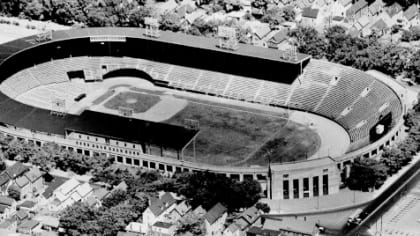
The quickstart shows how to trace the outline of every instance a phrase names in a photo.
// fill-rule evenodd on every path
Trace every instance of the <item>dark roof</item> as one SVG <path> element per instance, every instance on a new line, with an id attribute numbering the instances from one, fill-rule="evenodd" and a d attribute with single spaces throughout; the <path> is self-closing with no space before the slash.
<path id="1" fill-rule="evenodd" d="M 342 16 L 335 16 L 331 19 L 334 21 L 341 21 L 345 18 Z"/>
<path id="2" fill-rule="evenodd" d="M 355 14 L 367 6 L 368 6 L 368 2 L 367 2 L 364 0 L 360 0 L 356 2 L 348 9 L 347 8 L 346 14 L 347 16 L 351 16 Z"/>
<path id="3" fill-rule="evenodd" d="M 400 4 L 396 2 L 390 6 L 386 8 L 386 11 L 390 17 L 393 17 L 394 16 L 401 11 L 402 11 L 402 8 Z"/>
<path id="4" fill-rule="evenodd" d="M 271 230 L 267 229 L 263 229 L 255 226 L 253 226 L 249 228 L 247 232 L 254 234 L 252 235 L 261 236 L 278 236 L 280 235 L 280 231 Z"/>
<path id="5" fill-rule="evenodd" d="M 1 205 L 0 203 L 0 213 L 2 213 L 3 214 L 8 207 L 9 209 L 9 207 L 5 205 Z"/>
<path id="6" fill-rule="evenodd" d="M 220 218 L 223 214 L 227 212 L 227 208 L 222 205 L 223 204 L 218 203 L 212 207 L 205 215 L 204 217 L 209 223 L 211 225 Z"/>
<path id="7" fill-rule="evenodd" d="M 274 35 L 270 40 L 270 42 L 276 43 L 277 44 L 282 42 L 288 38 L 288 30 L 286 29 L 282 29 L 284 30 L 281 30 Z"/>
<path id="8" fill-rule="evenodd" d="M 29 208 L 27 209 L 33 208 L 36 204 L 36 202 L 28 200 L 25 201 L 19 205 L 18 206 L 18 207 Z"/>
<path id="9" fill-rule="evenodd" d="M 0 196 L 0 205 L 12 206 L 15 201 L 15 200 L 9 197 L 5 196 Z"/>
<path id="10" fill-rule="evenodd" d="M 169 228 L 174 225 L 172 223 L 168 223 L 159 221 L 157 222 L 153 225 L 153 226 L 161 228 Z"/>
<path id="11" fill-rule="evenodd" d="M 16 216 L 18 220 L 22 220 L 26 219 L 29 215 L 26 211 L 21 209 L 22 210 L 20 210 L 16 212 Z"/>
<path id="12" fill-rule="evenodd" d="M 2 172 L 0 175 L 0 186 L 2 186 L 8 183 L 10 179 L 10 178 L 7 174 L 6 172 Z"/>
<path id="13" fill-rule="evenodd" d="M 416 16 L 417 16 L 418 12 L 418 8 L 416 4 L 411 5 L 407 10 L 405 10 L 403 14 L 406 19 L 409 20 L 410 20 Z"/>
<path id="14" fill-rule="evenodd" d="M 303 9 L 302 15 L 303 17 L 312 18 L 317 18 L 319 11 L 319 9 L 311 8 L 312 7 L 307 7 Z"/>
<path id="15" fill-rule="evenodd" d="M 18 228 L 25 229 L 32 229 L 36 227 L 36 226 L 40 224 L 38 221 L 34 220 L 25 220 L 25 221 L 21 223 L 18 227 Z"/>
<path id="16" fill-rule="evenodd" d="M 172 196 L 170 193 L 165 193 L 162 197 L 152 202 L 149 208 L 155 216 L 159 216 L 161 214 L 173 204 L 177 203 L 176 202 L 176 201 Z"/>
<path id="17" fill-rule="evenodd" d="M 53 194 L 54 190 L 55 190 L 69 179 L 63 177 L 57 176 L 52 176 L 55 178 L 50 182 L 46 182 L 44 183 L 48 186 L 47 188 L 43 193 L 42 195 L 47 199 L 51 197 Z"/>
<path id="18" fill-rule="evenodd" d="M 16 162 L 16 163 L 6 169 L 5 171 L 9 177 L 13 179 L 18 177 L 22 175 L 24 173 L 30 169 L 28 166 L 26 166 L 19 162 Z"/>
<path id="19" fill-rule="evenodd" d="M 140 236 L 144 234 L 139 233 L 129 232 L 125 232 L 119 231 L 117 234 L 117 236 Z"/>

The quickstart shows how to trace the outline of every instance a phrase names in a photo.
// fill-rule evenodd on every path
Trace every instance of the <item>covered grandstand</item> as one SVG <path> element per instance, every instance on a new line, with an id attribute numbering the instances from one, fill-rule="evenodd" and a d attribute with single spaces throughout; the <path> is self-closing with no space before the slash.
<path id="1" fill-rule="evenodd" d="M 159 39 L 151 39 L 144 36 L 142 30 L 129 28 L 117 29 L 102 28 L 98 29 L 81 29 L 53 32 L 51 42 L 35 43 L 35 37 L 24 38 L 0 45 L 0 120 L 6 129 L 18 128 L 66 137 L 72 132 L 141 144 L 143 153 L 147 154 L 148 146 L 174 149 L 179 153 L 193 138 L 198 131 L 184 127 L 138 120 L 90 111 L 84 111 L 78 114 L 51 115 L 51 110 L 30 106 L 19 102 L 19 95 L 39 86 L 65 82 L 71 79 L 69 72 L 82 72 L 81 77 L 86 80 L 107 79 L 111 75 L 128 69 L 139 77 L 149 80 L 158 86 L 272 106 L 309 112 L 335 121 L 349 133 L 350 146 L 345 155 L 333 158 L 327 157 L 304 163 L 279 164 L 272 169 L 277 171 L 274 186 L 269 187 L 276 198 L 284 198 L 284 173 L 293 175 L 294 169 L 296 178 L 305 178 L 309 175 L 319 175 L 326 195 L 338 191 L 339 178 L 337 166 L 341 169 L 356 157 L 377 155 L 381 149 L 395 141 L 401 130 L 404 107 L 401 101 L 402 94 L 398 94 L 391 88 L 371 75 L 358 70 L 324 61 L 311 59 L 307 55 L 298 54 L 298 61 L 287 61 L 280 58 L 277 50 L 257 48 L 247 45 L 241 45 L 238 51 L 227 51 L 217 48 L 215 40 L 163 31 Z M 174 171 L 178 168 L 209 170 L 243 178 L 247 175 L 264 180 L 268 174 L 267 169 L 262 167 L 248 167 L 226 168 L 184 162 L 152 156 L 141 156 L 142 162 L 153 160 L 163 165 L 172 166 L 170 170 Z M 297 192 L 297 198 L 307 196 Z M 326 173 L 328 180 L 322 179 Z M 377 133 L 378 126 L 383 129 Z M 306 187 L 302 187 L 297 190 L 302 191 Z M 170 168 L 163 167 L 167 172 Z"/>

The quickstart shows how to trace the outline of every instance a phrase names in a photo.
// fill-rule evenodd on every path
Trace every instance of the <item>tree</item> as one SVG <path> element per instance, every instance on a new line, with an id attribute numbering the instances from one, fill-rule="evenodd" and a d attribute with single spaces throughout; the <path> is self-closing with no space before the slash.
<path id="1" fill-rule="evenodd" d="M 269 23 L 271 27 L 272 28 L 284 22 L 284 12 L 278 7 L 273 7 L 269 9 L 268 9 L 264 15 L 261 19 L 262 22 Z"/>
<path id="2" fill-rule="evenodd" d="M 60 214 L 60 227 L 65 228 L 70 235 L 78 235 L 83 234 L 94 235 L 99 234 L 100 228 L 96 222 L 99 213 L 93 208 L 84 203 L 77 202 L 63 210 Z"/>
<path id="3" fill-rule="evenodd" d="M 101 235 L 108 235 L 110 236 L 117 235 L 118 231 L 125 230 L 126 225 L 132 221 L 136 221 L 139 217 L 139 213 L 132 211 L 132 206 L 127 204 L 120 204 L 113 207 L 108 210 L 101 213 L 97 220 L 97 224 L 101 227 Z"/>
<path id="4" fill-rule="evenodd" d="M 102 202 L 102 206 L 109 208 L 117 205 L 121 203 L 126 200 L 127 200 L 128 197 L 126 191 L 120 190 L 115 190 L 117 191 L 113 191 L 111 195 L 105 198 Z"/>
<path id="5" fill-rule="evenodd" d="M 388 167 L 374 159 L 359 159 L 355 160 L 353 164 L 351 169 L 349 178 L 347 180 L 347 184 L 350 189 L 355 190 L 359 190 L 366 191 L 373 188 L 377 188 L 382 185 L 386 178 L 387 177 Z"/>
<path id="6" fill-rule="evenodd" d="M 193 235 L 198 236 L 205 235 L 205 232 L 204 219 L 192 213 L 189 213 L 178 221 L 177 224 L 176 235 L 183 235 L 187 233 L 191 233 Z"/>
<path id="7" fill-rule="evenodd" d="M 325 56 L 325 52 L 327 48 L 326 42 L 324 40 L 314 28 L 305 26 L 298 26 L 297 28 L 289 32 L 289 37 L 293 38 L 299 52 L 309 54 L 316 58 L 322 58 Z"/>
<path id="8" fill-rule="evenodd" d="M 173 13 L 166 13 L 162 15 L 160 21 L 160 29 L 163 30 L 167 30 L 175 32 L 179 31 L 181 28 L 180 29 L 181 24 L 181 20 L 179 16 L 177 14 Z"/>
<path id="9" fill-rule="evenodd" d="M 269 213 L 271 209 L 270 208 L 268 205 L 269 204 L 258 202 L 255 206 L 256 208 L 264 212 L 265 213 Z"/>
<path id="10" fill-rule="evenodd" d="M 420 81 L 420 50 L 419 50 L 412 54 L 410 58 L 405 72 L 406 72 L 406 76 L 411 79 L 417 83 L 419 83 Z"/>

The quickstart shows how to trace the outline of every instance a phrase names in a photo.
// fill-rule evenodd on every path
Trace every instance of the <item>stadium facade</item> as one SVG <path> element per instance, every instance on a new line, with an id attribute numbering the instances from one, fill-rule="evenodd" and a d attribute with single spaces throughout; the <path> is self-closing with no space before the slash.
<path id="1" fill-rule="evenodd" d="M 392 81 L 385 81 L 355 69 L 311 58 L 305 55 L 297 54 L 290 58 L 281 57 L 278 50 L 242 45 L 235 51 L 224 50 L 216 47 L 217 40 L 163 31 L 158 39 L 146 37 L 143 30 L 135 28 L 91 28 L 52 32 L 51 39 L 38 43 L 39 36 L 23 38 L 0 45 L 0 133 L 40 145 L 46 142 L 56 142 L 64 148 L 90 156 L 100 152 L 114 159 L 118 163 L 173 173 L 177 171 L 212 171 L 240 180 L 249 178 L 258 180 L 267 191 L 267 197 L 274 199 L 286 199 L 307 198 L 338 193 L 341 180 L 348 175 L 348 167 L 355 158 L 364 158 L 376 156 L 386 147 L 397 141 L 403 129 L 403 115 L 406 111 L 404 89 Z M 21 94 L 37 86 L 65 81 L 83 71 L 84 80 L 95 80 L 106 79 L 110 74 L 128 70 L 136 70 L 138 75 L 158 86 L 255 103 L 309 112 L 334 121 L 346 130 L 350 138 L 350 146 L 345 155 L 312 159 L 291 163 L 272 163 L 269 168 L 260 166 L 218 166 L 182 160 L 183 149 L 191 142 L 198 131 L 184 127 L 134 119 L 91 111 L 84 111 L 79 114 L 66 114 L 21 103 L 16 98 Z M 182 77 L 175 78 L 164 65 L 196 72 L 202 79 L 188 80 Z M 173 149 L 177 154 L 177 159 L 153 154 L 151 149 Z M 232 75 L 236 78 L 238 86 L 233 86 Z M 54 67 L 55 62 L 63 71 Z M 148 63 L 139 64 L 138 59 Z"/>

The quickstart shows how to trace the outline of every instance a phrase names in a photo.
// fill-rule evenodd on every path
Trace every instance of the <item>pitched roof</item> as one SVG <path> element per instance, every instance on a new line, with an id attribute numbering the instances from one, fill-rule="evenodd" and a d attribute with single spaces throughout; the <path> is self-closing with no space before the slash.
<path id="1" fill-rule="evenodd" d="M 44 191 L 42 195 L 47 199 L 51 197 L 52 196 L 54 191 L 60 186 L 68 180 L 67 178 L 56 176 L 54 176 L 54 178 L 51 182 L 47 183 L 49 182 L 46 183 L 48 186 L 46 190 Z"/>
<path id="2" fill-rule="evenodd" d="M 9 197 L 4 196 L 0 196 L 0 203 L 1 205 L 12 206 L 15 201 L 15 200 Z"/>
<path id="3" fill-rule="evenodd" d="M 2 186 L 6 184 L 10 181 L 10 177 L 8 176 L 6 172 L 2 172 L 0 175 L 0 186 Z"/>
<path id="4" fill-rule="evenodd" d="M 9 206 L 4 205 L 0 205 L 0 212 L 2 215 L 5 211 L 5 210 L 9 208 Z"/>
<path id="5" fill-rule="evenodd" d="M 161 228 L 165 228 L 167 229 L 173 226 L 173 225 L 172 223 L 168 223 L 159 221 L 157 222 L 153 225 L 153 226 Z"/>
<path id="6" fill-rule="evenodd" d="M 370 21 L 368 17 L 369 16 L 363 15 L 365 16 L 360 17 L 358 21 L 358 22 L 362 28 L 363 28 L 368 25 Z"/>
<path id="7" fill-rule="evenodd" d="M 270 42 L 277 43 L 277 44 L 282 42 L 288 38 L 287 34 L 288 32 L 288 30 L 287 29 L 283 29 L 278 32 L 272 37 L 271 36 Z"/>
<path id="8" fill-rule="evenodd" d="M 381 0 L 376 0 L 375 2 L 368 6 L 369 10 L 370 13 L 374 15 L 379 13 L 382 9 L 384 4 L 383 3 Z"/>
<path id="9" fill-rule="evenodd" d="M 23 229 L 32 229 L 39 225 L 40 223 L 38 221 L 34 220 L 25 220 L 25 221 L 21 223 L 18 227 L 18 228 Z"/>
<path id="10" fill-rule="evenodd" d="M 361 9 L 365 8 L 368 4 L 365 0 L 360 0 L 356 2 L 348 9 L 347 8 L 346 14 L 347 16 L 351 16 L 355 14 L 361 10 Z"/>
<path id="11" fill-rule="evenodd" d="M 93 190 L 89 183 L 86 182 L 81 185 L 79 185 L 76 189 L 76 191 L 82 198 L 89 194 L 89 193 L 93 191 Z"/>
<path id="12" fill-rule="evenodd" d="M 276 236 L 280 235 L 280 231 L 275 230 L 263 229 L 259 227 L 254 226 L 250 228 L 246 231 L 254 235 L 261 236 Z"/>
<path id="13" fill-rule="evenodd" d="M 25 201 L 19 205 L 19 207 L 28 208 L 33 208 L 36 204 L 36 202 L 27 200 Z"/>
<path id="14" fill-rule="evenodd" d="M 59 219 L 55 217 L 46 215 L 39 215 L 35 217 L 35 221 L 36 220 L 45 225 L 52 227 L 58 228 L 59 224 Z"/>
<path id="15" fill-rule="evenodd" d="M 404 11 L 403 15 L 407 20 L 411 20 L 413 18 L 418 15 L 418 12 L 419 14 L 418 8 L 416 4 L 412 4 L 414 5 L 411 5 L 408 9 Z"/>
<path id="16" fill-rule="evenodd" d="M 160 215 L 173 204 L 177 203 L 176 202 L 176 200 L 174 199 L 170 193 L 166 192 L 165 194 L 161 196 L 161 198 L 154 201 L 153 201 L 149 207 L 149 208 L 155 216 L 159 216 Z"/>
<path id="17" fill-rule="evenodd" d="M 245 210 L 239 217 L 244 219 L 250 224 L 254 223 L 258 218 L 260 214 L 259 210 L 255 207 L 254 206 Z"/>
<path id="18" fill-rule="evenodd" d="M 386 11 L 390 17 L 392 17 L 396 15 L 397 14 L 402 11 L 402 8 L 400 4 L 396 2 L 390 6 L 386 8 Z"/>
<path id="19" fill-rule="evenodd" d="M 29 182 L 29 181 L 27 177 L 23 176 L 19 177 L 15 180 L 16 185 L 20 188 L 22 188 L 30 183 Z"/>
<path id="20" fill-rule="evenodd" d="M 27 218 L 28 216 L 29 218 L 29 215 L 26 211 L 21 209 L 22 210 L 17 211 L 16 214 L 15 214 L 18 220 L 23 220 Z"/>
<path id="21" fill-rule="evenodd" d="M 25 175 L 28 179 L 29 181 L 33 183 L 34 182 L 43 176 L 42 175 L 42 174 L 38 167 L 32 167 L 29 171 L 25 173 Z"/>
<path id="22" fill-rule="evenodd" d="M 73 178 L 68 180 L 64 183 L 57 189 L 55 190 L 60 192 L 65 195 L 67 195 L 68 194 L 78 186 L 80 185 L 80 182 Z"/>
<path id="23" fill-rule="evenodd" d="M 305 8 L 304 8 L 302 13 L 302 17 L 311 18 L 315 19 L 316 18 L 318 17 L 319 9 L 311 8 L 312 7 L 307 7 Z"/>
<path id="24" fill-rule="evenodd" d="M 109 191 L 104 188 L 96 188 L 98 189 L 94 189 L 93 195 L 99 200 L 101 200 L 105 198 L 109 193 Z"/>
<path id="25" fill-rule="evenodd" d="M 227 208 L 222 205 L 223 204 L 218 203 L 212 207 L 205 215 L 204 217 L 209 223 L 211 225 L 221 217 L 222 217 L 223 214 L 227 212 Z"/>
<path id="26" fill-rule="evenodd" d="M 369 28 L 374 29 L 381 31 L 389 27 L 387 25 L 382 18 L 381 18 L 379 19 Z"/>
<path id="27" fill-rule="evenodd" d="M 251 27 L 256 36 L 260 39 L 261 39 L 267 35 L 271 30 L 269 24 L 267 23 L 261 23 L 259 24 L 255 24 L 251 25 Z"/>
<path id="28" fill-rule="evenodd" d="M 123 181 L 119 183 L 113 190 L 117 190 L 118 189 L 123 191 L 127 191 L 128 186 L 127 185 L 125 182 L 126 181 Z"/>
<path id="29" fill-rule="evenodd" d="M 9 218 L 5 220 L 1 223 L 0 224 L 0 229 L 5 229 L 9 228 L 12 224 L 16 222 L 16 220 L 12 217 L 10 218 Z M 3 235 L 1 231 L 0 234 L 1 235 Z"/>
<path id="30" fill-rule="evenodd" d="M 236 232 L 236 231 L 241 229 L 240 226 L 239 226 L 235 223 L 231 223 L 233 224 L 230 224 L 227 228 L 229 231 L 233 233 Z"/>
<path id="31" fill-rule="evenodd" d="M 352 3 L 352 0 L 339 0 L 339 2 L 342 6 L 346 7 L 348 5 Z"/>
<path id="32" fill-rule="evenodd" d="M 21 175 L 30 169 L 29 168 L 29 167 L 22 164 L 23 163 L 17 162 L 16 163 L 6 169 L 5 171 L 9 177 L 13 179 Z"/>

